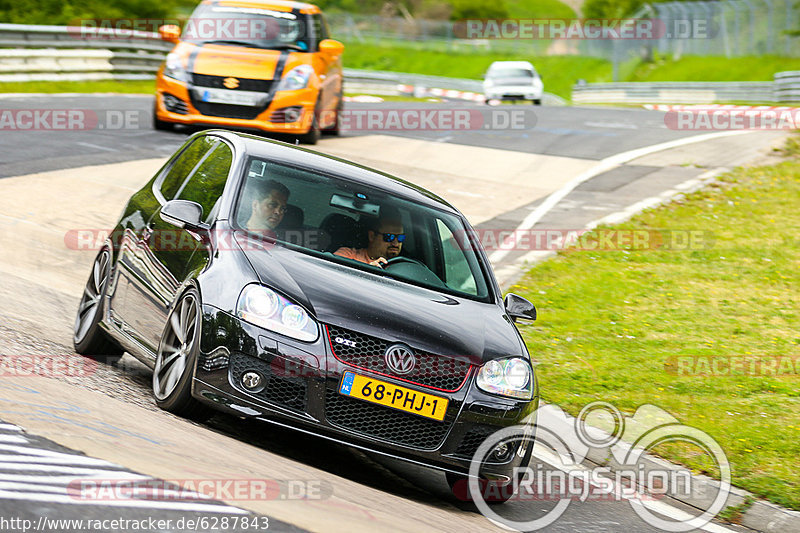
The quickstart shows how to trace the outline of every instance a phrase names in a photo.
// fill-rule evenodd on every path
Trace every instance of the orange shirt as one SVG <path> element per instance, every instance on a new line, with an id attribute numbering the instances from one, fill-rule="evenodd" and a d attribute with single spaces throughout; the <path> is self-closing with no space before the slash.
<path id="1" fill-rule="evenodd" d="M 369 256 L 365 248 L 359 249 L 350 248 L 346 247 L 341 247 L 334 252 L 334 254 L 339 256 L 369 264 L 372 260 Z"/>

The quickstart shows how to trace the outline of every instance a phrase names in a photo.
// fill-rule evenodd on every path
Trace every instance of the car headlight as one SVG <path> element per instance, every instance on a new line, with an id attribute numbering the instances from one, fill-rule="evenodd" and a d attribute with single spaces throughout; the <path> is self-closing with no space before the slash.
<path id="1" fill-rule="evenodd" d="M 296 90 L 306 88 L 314 71 L 312 66 L 308 65 L 300 65 L 290 70 L 288 74 L 282 78 L 276 90 Z"/>
<path id="2" fill-rule="evenodd" d="M 188 74 L 184 68 L 181 59 L 179 55 L 175 53 L 169 53 L 166 58 L 165 63 L 165 67 L 163 73 L 164 75 L 184 82 L 188 82 Z"/>
<path id="3" fill-rule="evenodd" d="M 533 395 L 533 376 L 531 367 L 528 361 L 518 357 L 506 358 L 508 359 L 493 360 L 486 363 L 479 370 L 476 381 L 477 387 L 486 392 L 521 399 L 530 400 Z"/>
<path id="4" fill-rule="evenodd" d="M 239 297 L 236 308 L 236 313 L 238 317 L 250 323 L 281 334 L 303 341 L 311 342 L 317 340 L 319 333 L 319 327 L 304 308 L 290 301 L 269 288 L 260 285 L 252 284 L 245 287 Z"/>

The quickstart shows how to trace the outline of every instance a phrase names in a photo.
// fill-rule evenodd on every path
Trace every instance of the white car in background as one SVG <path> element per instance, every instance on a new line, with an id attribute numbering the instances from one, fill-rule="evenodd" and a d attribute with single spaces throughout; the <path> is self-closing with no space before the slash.
<path id="1" fill-rule="evenodd" d="M 543 93 L 543 81 L 531 63 L 526 61 L 497 61 L 491 64 L 484 77 L 483 87 L 486 104 L 496 100 L 505 101 L 529 100 L 540 106 Z"/>

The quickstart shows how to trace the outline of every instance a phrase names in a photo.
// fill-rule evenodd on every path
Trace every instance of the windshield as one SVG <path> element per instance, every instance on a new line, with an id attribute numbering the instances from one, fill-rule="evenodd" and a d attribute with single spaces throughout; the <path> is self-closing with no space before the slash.
<path id="1" fill-rule="evenodd" d="M 350 268 L 366 270 L 414 284 L 484 301 L 489 295 L 486 272 L 476 248 L 478 243 L 470 234 L 460 217 L 401 198 L 395 197 L 384 191 L 299 168 L 291 167 L 254 157 L 249 159 L 233 222 L 238 227 L 283 243 L 288 246 Z"/>
<path id="2" fill-rule="evenodd" d="M 489 70 L 488 77 L 495 79 L 504 78 L 524 78 L 531 79 L 535 76 L 532 70 L 521 68 L 510 68 L 505 67 L 501 68 Z"/>
<path id="3" fill-rule="evenodd" d="M 290 49 L 302 51 L 308 51 L 312 45 L 305 17 L 289 12 L 274 11 L 269 9 L 211 5 L 200 5 L 187 22 L 182 34 L 182 39 L 195 44 L 207 43 L 228 44 L 268 49 Z"/>

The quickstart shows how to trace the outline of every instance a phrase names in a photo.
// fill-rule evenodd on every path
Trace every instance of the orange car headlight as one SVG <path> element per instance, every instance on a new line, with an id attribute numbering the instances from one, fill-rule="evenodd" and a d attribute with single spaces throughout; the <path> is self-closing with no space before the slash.
<path id="1" fill-rule="evenodd" d="M 164 75 L 182 82 L 189 82 L 189 76 L 182 63 L 180 56 L 174 53 L 169 53 L 166 58 L 165 65 L 163 73 Z"/>
<path id="2" fill-rule="evenodd" d="M 309 65 L 300 65 L 290 70 L 287 75 L 283 77 L 276 90 L 296 90 L 306 88 L 312 75 L 314 72 L 313 67 Z"/>

